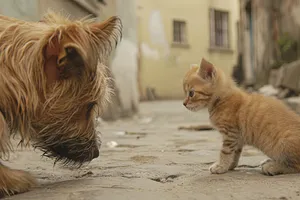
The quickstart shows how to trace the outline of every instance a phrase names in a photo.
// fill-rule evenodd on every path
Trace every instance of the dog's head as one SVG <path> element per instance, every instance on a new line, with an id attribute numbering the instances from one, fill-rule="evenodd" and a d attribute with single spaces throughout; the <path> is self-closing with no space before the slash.
<path id="1" fill-rule="evenodd" d="M 66 164 L 73 164 L 80 165 L 93 159 L 99 156 L 99 149 L 101 142 L 99 135 L 95 128 L 95 113 L 103 108 L 108 100 L 110 91 L 110 85 L 106 67 L 102 64 L 109 55 L 114 46 L 120 39 L 122 26 L 119 17 L 112 17 L 105 21 L 100 23 L 84 20 L 72 21 L 54 13 L 48 13 L 41 22 L 37 24 L 35 29 L 40 28 L 44 30 L 42 35 L 37 39 L 38 55 L 31 55 L 36 57 L 36 63 L 41 63 L 42 67 L 41 74 L 39 74 L 38 65 L 36 71 L 33 71 L 33 81 L 36 85 L 39 102 L 33 114 L 32 127 L 36 134 L 32 138 L 35 146 L 44 151 L 44 155 L 53 158 Z"/>

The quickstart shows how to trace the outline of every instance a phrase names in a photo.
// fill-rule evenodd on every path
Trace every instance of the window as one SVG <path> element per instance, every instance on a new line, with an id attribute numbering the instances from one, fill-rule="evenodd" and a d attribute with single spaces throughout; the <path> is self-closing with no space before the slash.
<path id="1" fill-rule="evenodd" d="M 211 9 L 210 12 L 210 43 L 211 47 L 224 48 L 229 48 L 229 40 L 228 31 L 229 33 L 228 26 L 228 12 Z"/>
<path id="2" fill-rule="evenodd" d="M 173 41 L 174 43 L 185 44 L 187 43 L 186 34 L 186 22 L 184 21 L 174 20 L 173 23 Z"/>

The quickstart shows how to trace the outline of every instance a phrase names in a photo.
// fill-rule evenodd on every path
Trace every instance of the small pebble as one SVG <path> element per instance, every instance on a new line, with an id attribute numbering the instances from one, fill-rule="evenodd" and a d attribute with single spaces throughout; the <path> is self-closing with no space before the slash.
<path id="1" fill-rule="evenodd" d="M 109 141 L 111 142 L 107 142 L 106 145 L 110 148 L 115 148 L 118 144 L 118 143 L 114 141 Z"/>

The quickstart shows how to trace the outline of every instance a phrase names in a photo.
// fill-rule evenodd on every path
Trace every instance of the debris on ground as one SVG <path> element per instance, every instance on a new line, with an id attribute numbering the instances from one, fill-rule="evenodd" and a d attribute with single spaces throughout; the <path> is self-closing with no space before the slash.
<path id="1" fill-rule="evenodd" d="M 123 136 L 127 133 L 124 131 L 119 131 L 114 133 L 116 134 L 114 135 Z"/>
<path id="2" fill-rule="evenodd" d="M 276 88 L 275 88 L 271 85 L 266 85 L 262 87 L 257 91 L 260 93 L 266 96 L 276 96 L 279 92 L 280 91 Z"/>
<path id="3" fill-rule="evenodd" d="M 132 136 L 136 136 L 136 139 L 139 139 L 144 137 L 148 134 L 147 133 L 141 132 L 136 132 L 122 131 L 119 131 L 115 132 L 115 135 L 121 136 L 125 136 L 127 135 Z"/>
<path id="4" fill-rule="evenodd" d="M 242 165 L 238 165 L 237 168 L 257 168 L 261 166 L 262 165 L 248 165 L 244 164 Z"/>
<path id="5" fill-rule="evenodd" d="M 111 141 L 106 143 L 107 147 L 112 148 L 114 148 L 118 146 L 118 143 L 114 141 Z"/>
<path id="6" fill-rule="evenodd" d="M 92 171 L 88 171 L 80 175 L 74 177 L 77 178 L 81 178 L 90 176 L 94 174 Z"/>
<path id="7" fill-rule="evenodd" d="M 141 132 L 131 132 L 127 131 L 126 130 L 125 135 L 131 135 L 138 136 L 142 136 L 142 137 L 147 135 L 147 133 Z"/>
<path id="8" fill-rule="evenodd" d="M 130 159 L 136 162 L 141 163 L 152 163 L 159 158 L 156 158 L 158 157 L 152 156 L 137 155 L 130 158 Z"/>
<path id="9" fill-rule="evenodd" d="M 151 178 L 150 179 L 154 181 L 162 183 L 173 182 L 174 180 L 175 179 L 181 176 L 183 174 L 178 174 L 174 175 L 169 175 L 165 177 Z"/>
<path id="10" fill-rule="evenodd" d="M 292 97 L 284 99 L 284 101 L 291 109 L 300 114 L 300 96 L 295 96 L 297 97 Z"/>
<path id="11" fill-rule="evenodd" d="M 287 88 L 283 88 L 285 89 L 281 89 L 277 95 L 278 98 L 281 99 L 288 98 L 296 95 L 295 92 Z"/>
<path id="12" fill-rule="evenodd" d="M 143 117 L 145 118 L 141 118 L 139 121 L 140 124 L 147 124 L 151 123 L 153 119 L 150 117 Z"/>
<path id="13" fill-rule="evenodd" d="M 210 130 L 214 130 L 213 126 L 207 124 L 205 125 L 196 125 L 192 126 L 194 125 L 190 126 L 180 126 L 179 125 L 178 130 L 183 130 L 198 131 L 203 131 Z"/>

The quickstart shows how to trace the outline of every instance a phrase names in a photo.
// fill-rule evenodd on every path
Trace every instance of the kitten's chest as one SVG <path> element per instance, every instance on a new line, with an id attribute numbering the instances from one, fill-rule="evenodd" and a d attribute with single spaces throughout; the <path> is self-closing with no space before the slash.
<path id="1" fill-rule="evenodd" d="M 210 118 L 211 124 L 222 134 L 226 135 L 230 133 L 236 134 L 240 134 L 241 131 L 239 126 L 238 125 L 237 121 L 229 116 L 228 117 L 222 116 L 213 116 L 211 117 Z"/>

